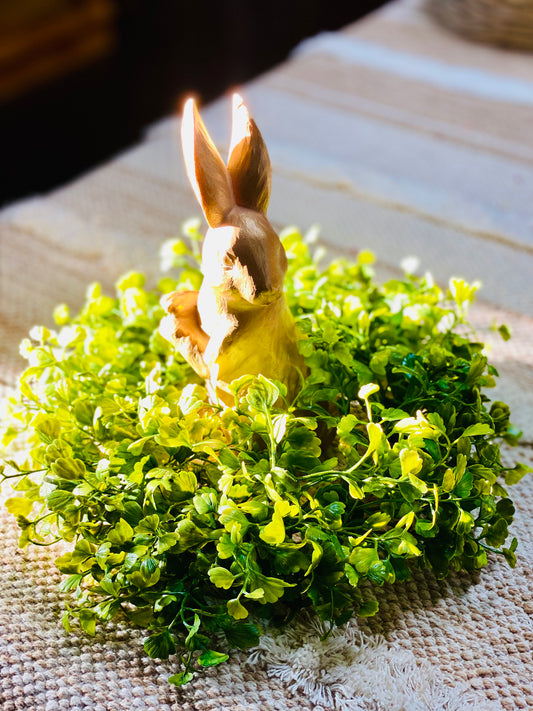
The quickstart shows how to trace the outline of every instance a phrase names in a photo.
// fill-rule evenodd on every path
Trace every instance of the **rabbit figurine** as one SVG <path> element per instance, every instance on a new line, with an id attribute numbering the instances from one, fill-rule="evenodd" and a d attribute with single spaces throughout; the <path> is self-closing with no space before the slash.
<path id="1" fill-rule="evenodd" d="M 297 346 L 297 331 L 283 293 L 283 284 L 287 266 L 286 254 L 279 238 L 265 215 L 270 195 L 271 165 L 264 140 L 239 95 L 233 96 L 232 134 L 227 168 L 211 139 L 192 99 L 185 103 L 181 135 L 187 174 L 209 225 L 202 248 L 202 265 L 203 281 L 199 291 L 178 291 L 163 297 L 162 304 L 168 313 L 161 321 L 160 333 L 175 346 L 197 373 L 205 379 L 212 395 L 230 406 L 234 403 L 227 386 L 233 380 L 245 374 L 259 375 L 282 382 L 287 386 L 289 402 L 294 396 L 306 368 Z"/>

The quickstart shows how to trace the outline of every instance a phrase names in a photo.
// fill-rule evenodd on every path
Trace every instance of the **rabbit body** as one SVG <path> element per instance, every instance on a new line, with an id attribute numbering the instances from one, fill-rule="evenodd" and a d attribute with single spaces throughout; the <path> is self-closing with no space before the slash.
<path id="1" fill-rule="evenodd" d="M 270 161 L 262 138 L 240 98 L 235 96 L 234 103 L 232 146 L 226 168 L 191 101 L 186 106 L 182 129 L 183 148 L 189 177 L 210 226 L 205 236 L 202 252 L 203 281 L 199 292 L 175 292 L 161 301 L 168 312 L 160 327 L 161 334 L 174 344 L 199 375 L 205 379 L 221 401 L 234 404 L 226 385 L 243 374 L 262 375 L 286 383 L 289 399 L 294 396 L 305 368 L 297 346 L 298 334 L 283 293 L 283 283 L 287 267 L 287 260 L 282 244 L 265 215 L 270 191 Z"/>

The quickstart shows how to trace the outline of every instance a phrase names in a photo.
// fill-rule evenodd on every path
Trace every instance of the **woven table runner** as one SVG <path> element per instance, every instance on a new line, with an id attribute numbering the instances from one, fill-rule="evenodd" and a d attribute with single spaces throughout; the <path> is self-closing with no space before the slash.
<path id="1" fill-rule="evenodd" d="M 505 451 L 506 461 L 533 464 L 533 140 L 529 124 L 533 100 L 532 57 L 468 44 L 432 24 L 419 9 L 420 2 L 394 2 L 380 13 L 341 32 L 304 44 L 292 59 L 242 90 L 270 148 L 274 171 L 270 218 L 275 226 L 321 224 L 321 239 L 331 254 L 374 249 L 382 276 L 396 274 L 400 260 L 413 254 L 444 285 L 452 274 L 484 282 L 471 318 L 501 375 L 496 389 L 488 394 L 511 404 L 513 422 L 524 431 L 520 448 Z M 1 506 L 0 607 L 0 706 L 1 710 L 52 711 L 59 709 L 186 711 L 255 711 L 297 709 L 356 711 L 489 711 L 533 708 L 533 477 L 526 477 L 510 491 L 518 511 L 511 532 L 520 539 L 515 570 L 495 555 L 481 572 L 437 580 L 430 572 L 415 572 L 412 581 L 364 591 L 381 603 L 377 617 L 352 621 L 322 642 L 323 629 L 314 618 L 303 618 L 281 637 L 269 629 L 252 653 L 235 653 L 224 666 L 210 670 L 180 690 L 165 681 L 175 670 L 171 662 L 150 661 L 142 651 L 144 632 L 121 625 L 98 630 L 95 639 L 63 630 L 60 620 L 66 601 L 57 590 L 61 577 L 52 563 L 60 550 L 18 548 L 16 521 Z M 66 301 L 74 311 L 81 306 L 88 283 L 99 280 L 109 292 L 119 275 L 132 268 L 145 272 L 151 285 L 158 279 L 158 251 L 163 240 L 178 235 L 182 221 L 199 213 L 182 166 L 175 118 L 152 127 L 143 143 L 86 176 L 48 196 L 27 199 L 0 212 L 0 386 L 6 395 L 23 366 L 17 345 L 34 324 L 50 324 L 52 308 Z M 229 135 L 229 101 L 224 98 L 204 110 L 208 128 L 223 151 Z M 492 326 L 506 323 L 514 337 L 505 343 Z M 386 50 L 377 60 L 376 46 Z"/>

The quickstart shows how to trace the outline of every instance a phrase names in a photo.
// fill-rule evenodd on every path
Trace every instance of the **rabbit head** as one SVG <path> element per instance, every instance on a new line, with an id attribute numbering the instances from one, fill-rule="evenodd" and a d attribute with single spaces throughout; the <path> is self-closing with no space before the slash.
<path id="1" fill-rule="evenodd" d="M 192 99 L 188 100 L 185 106 L 182 124 L 182 144 L 188 176 L 209 225 L 204 241 L 202 255 L 202 270 L 204 279 L 200 292 L 198 308 L 202 311 L 202 305 L 214 298 L 230 310 L 241 311 L 270 304 L 282 296 L 284 278 L 287 267 L 286 255 L 278 236 L 266 218 L 266 211 L 270 195 L 271 167 L 267 149 L 262 137 L 239 95 L 235 94 L 233 98 L 232 134 L 227 167 L 209 135 Z"/>

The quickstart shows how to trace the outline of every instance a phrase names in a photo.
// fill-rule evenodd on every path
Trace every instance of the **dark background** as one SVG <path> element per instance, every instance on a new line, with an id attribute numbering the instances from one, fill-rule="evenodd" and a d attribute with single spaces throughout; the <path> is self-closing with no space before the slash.
<path id="1" fill-rule="evenodd" d="M 271 0 L 267 3 L 233 0 L 214 2 L 204 0 L 0 0 L 0 205 L 15 199 L 54 188 L 111 157 L 120 150 L 138 141 L 144 128 L 159 117 L 175 112 L 185 93 L 194 93 L 203 104 L 282 61 L 301 39 L 321 31 L 338 29 L 384 4 L 387 0 Z"/>

